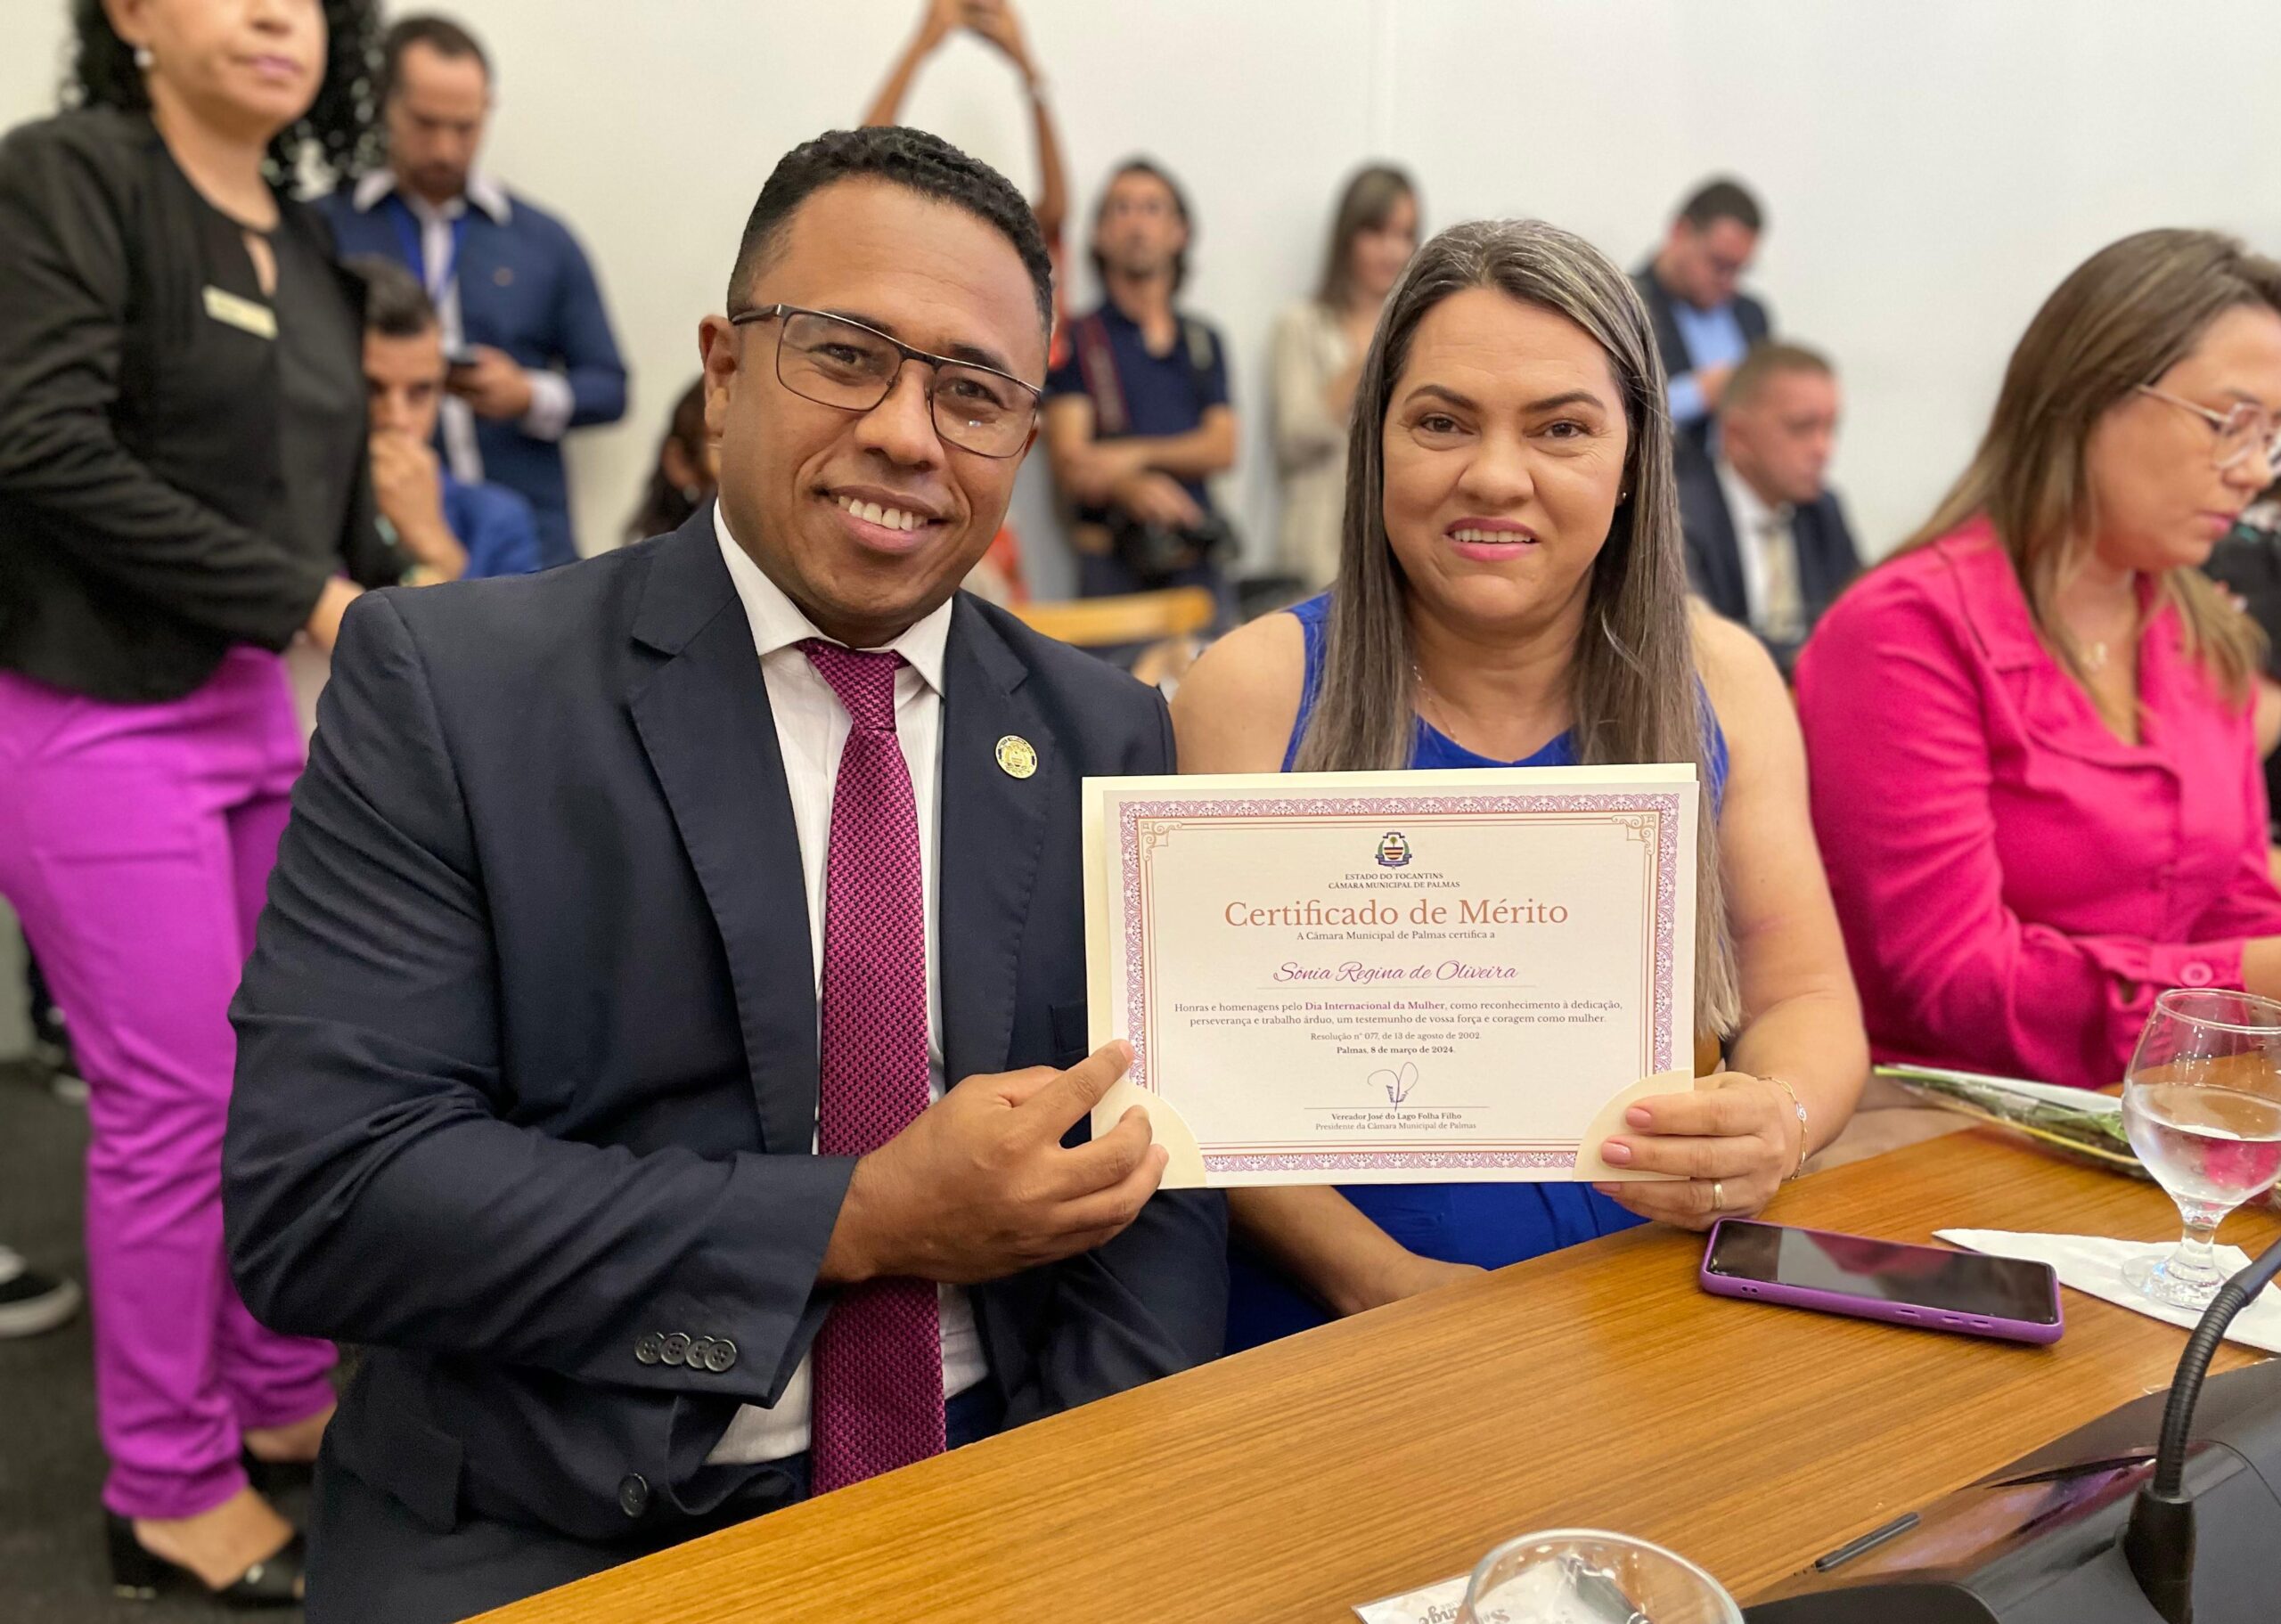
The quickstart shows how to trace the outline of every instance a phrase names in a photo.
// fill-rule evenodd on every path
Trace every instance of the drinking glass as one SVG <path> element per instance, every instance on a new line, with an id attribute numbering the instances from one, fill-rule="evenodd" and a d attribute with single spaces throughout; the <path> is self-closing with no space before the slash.
<path id="1" fill-rule="evenodd" d="M 1456 1624 L 1742 1624 L 1741 1613 L 1729 1594 L 1702 1569 L 1658 1546 L 1618 1534 L 1590 1530 L 1561 1530 L 1523 1536 L 1494 1549 L 1475 1568 Z"/>
<path id="2" fill-rule="evenodd" d="M 2180 1244 L 2165 1256 L 2134 1259 L 2122 1271 L 2126 1283 L 2155 1302 L 2195 1310 L 2205 1308 L 2228 1277 L 2213 1256 L 2212 1239 L 2226 1214 L 2269 1189 L 2281 1175 L 2281 1003 L 2241 992 L 2215 990 L 2171 990 L 2159 996 L 2129 1069 L 2122 1096 L 2126 1134 L 2145 1167 L 2177 1203 L 2186 1228 Z"/>

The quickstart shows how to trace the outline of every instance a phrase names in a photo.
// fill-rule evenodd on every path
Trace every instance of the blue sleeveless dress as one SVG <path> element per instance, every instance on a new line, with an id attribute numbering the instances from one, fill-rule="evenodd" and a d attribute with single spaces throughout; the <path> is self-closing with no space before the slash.
<path id="1" fill-rule="evenodd" d="M 1425 1257 L 1495 1269 L 1636 1225 L 1644 1221 L 1585 1184 L 1562 1182 L 1339 1186 L 1342 1195 L 1397 1242 Z M 1227 1350 L 1232 1352 L 1325 1323 L 1330 1316 L 1272 1269 L 1236 1245 L 1231 1249 Z M 1480 756 L 1418 719 L 1410 764 L 1413 769 L 1576 765 L 1571 736 L 1563 733 L 1525 761 L 1503 762 Z M 1305 666 L 1301 705 L 1282 768 L 1290 771 L 1316 699 L 1322 676 L 1330 598 L 1324 593 L 1291 608 L 1304 636 Z M 1710 768 L 1713 804 L 1721 797 L 1727 768 L 1726 743 L 1713 717 Z"/>

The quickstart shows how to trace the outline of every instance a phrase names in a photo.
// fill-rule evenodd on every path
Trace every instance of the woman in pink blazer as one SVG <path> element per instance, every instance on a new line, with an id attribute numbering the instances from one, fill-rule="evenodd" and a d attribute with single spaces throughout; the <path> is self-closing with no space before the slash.
<path id="1" fill-rule="evenodd" d="M 1925 527 L 1823 617 L 1796 669 L 1815 823 L 1876 1056 L 2094 1087 L 2120 1080 L 2155 994 L 2171 985 L 2232 987 L 2281 997 L 2281 896 L 2269 873 L 2268 806 L 2252 730 L 2259 635 L 2196 570 L 2281 460 L 2281 267 L 2214 233 L 2158 230 L 2117 241 L 2073 272 L 2038 313 L 2011 359 L 1991 425 L 1974 461 Z"/>

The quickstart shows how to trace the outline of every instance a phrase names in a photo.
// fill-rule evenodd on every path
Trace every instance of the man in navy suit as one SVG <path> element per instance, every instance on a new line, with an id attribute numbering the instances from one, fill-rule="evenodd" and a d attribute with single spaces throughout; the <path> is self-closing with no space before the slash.
<path id="1" fill-rule="evenodd" d="M 440 446 L 453 477 L 467 485 L 486 480 L 523 496 L 538 518 L 542 564 L 551 567 L 576 558 L 561 442 L 570 429 L 617 421 L 626 410 L 626 375 L 593 269 L 568 227 L 520 195 L 511 195 L 475 166 L 491 104 L 491 66 L 479 43 L 461 25 L 440 16 L 402 18 L 386 35 L 380 86 L 389 163 L 320 200 L 343 255 L 376 254 L 395 258 L 416 273 L 438 307 L 446 348 L 455 358 L 440 425 Z"/>
<path id="2" fill-rule="evenodd" d="M 1035 426 L 1051 315 L 1050 269 L 1033 215 L 1003 177 L 931 136 L 894 127 L 825 135 L 781 162 L 750 216 L 727 303 L 699 331 L 720 494 L 677 533 L 544 575 L 368 596 L 348 615 L 235 1020 L 241 1046 L 224 1180 L 233 1271 L 258 1318 L 368 1350 L 326 1435 L 312 1511 L 309 1618 L 409 1624 L 456 1618 L 1204 1360 L 1220 1347 L 1225 1303 L 1225 1208 L 1214 1193 L 1155 1193 L 1165 1160 L 1140 1113 L 1090 1138 L 1087 1114 L 1130 1059 L 1122 1043 L 1087 1055 L 1078 786 L 1084 776 L 1172 771 L 1170 720 L 1158 695 L 955 589 L 996 532 Z"/>
<path id="3" fill-rule="evenodd" d="M 1861 567 L 1839 496 L 1826 483 L 1840 412 L 1839 385 L 1828 360 L 1804 346 L 1769 341 L 1754 346 L 1725 389 L 1714 452 L 1707 453 L 1681 444 L 1674 455 L 1690 584 L 1718 613 L 1751 628 L 1787 675 L 1813 626 Z"/>
<path id="4" fill-rule="evenodd" d="M 1768 337 L 1771 322 L 1764 305 L 1738 288 L 1754 258 L 1765 222 L 1757 199 L 1737 181 L 1717 178 L 1700 186 L 1681 206 L 1656 256 L 1633 273 L 1635 284 L 1647 309 L 1668 379 L 1668 404 L 1679 440 L 1705 450 L 1726 386 L 1751 345 Z"/>

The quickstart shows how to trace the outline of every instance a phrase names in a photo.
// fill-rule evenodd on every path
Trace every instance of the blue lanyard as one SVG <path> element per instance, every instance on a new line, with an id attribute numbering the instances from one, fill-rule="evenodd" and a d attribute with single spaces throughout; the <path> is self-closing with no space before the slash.
<path id="1" fill-rule="evenodd" d="M 439 301 L 455 277 L 457 263 L 466 233 L 468 216 L 464 211 L 451 222 L 451 247 L 440 274 L 430 280 L 425 266 L 424 233 L 421 224 L 402 196 L 392 192 L 388 200 L 405 262 L 432 299 Z"/>

